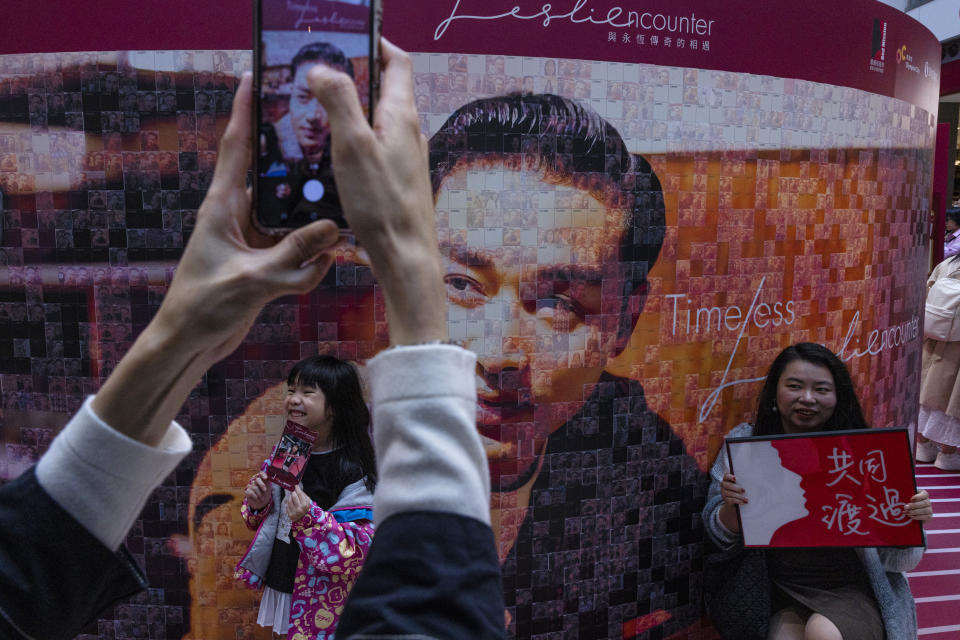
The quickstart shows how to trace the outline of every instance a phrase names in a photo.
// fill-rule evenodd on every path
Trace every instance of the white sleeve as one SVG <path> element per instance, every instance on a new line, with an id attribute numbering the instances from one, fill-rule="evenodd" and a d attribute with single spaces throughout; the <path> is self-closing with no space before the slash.
<path id="1" fill-rule="evenodd" d="M 458 514 L 479 520 L 489 525 L 490 482 L 487 461 L 475 424 L 476 410 L 475 354 L 453 345 L 419 345 L 393 348 L 382 352 L 368 362 L 373 401 L 373 426 L 379 478 L 374 497 L 374 516 L 378 523 L 397 513 L 416 511 L 438 511 Z"/>
<path id="2" fill-rule="evenodd" d="M 52 443 L 49 449 L 37 464 L 36 471 L 38 482 L 55 501 L 111 550 L 118 549 L 151 493 L 191 450 L 192 443 L 185 430 L 172 422 L 158 447 L 151 447 L 121 434 L 101 420 L 92 410 L 90 396 Z"/>

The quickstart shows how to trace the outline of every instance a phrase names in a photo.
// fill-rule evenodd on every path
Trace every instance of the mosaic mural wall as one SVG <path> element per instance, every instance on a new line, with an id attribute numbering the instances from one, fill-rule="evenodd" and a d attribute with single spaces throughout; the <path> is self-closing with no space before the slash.
<path id="1" fill-rule="evenodd" d="M 840 354 L 854 375 L 869 421 L 876 426 L 911 425 L 915 419 L 921 335 L 919 321 L 927 256 L 925 233 L 935 116 L 905 102 L 849 88 L 768 76 L 652 65 L 531 57 L 415 53 L 415 94 L 431 153 L 441 247 L 446 261 L 451 335 L 478 353 L 479 428 L 487 446 L 494 491 L 491 508 L 502 562 L 510 637 L 555 638 L 711 637 L 700 612 L 702 537 L 699 519 L 708 467 L 727 429 L 753 415 L 760 380 L 779 349 L 799 340 L 819 341 Z M 94 392 L 159 306 L 208 185 L 237 76 L 251 65 L 248 50 L 0 55 L 0 190 L 3 194 L 0 287 L 0 478 L 14 478 L 35 461 L 86 395 Z M 233 580 L 233 569 L 251 539 L 238 514 L 244 486 L 272 447 L 282 425 L 281 382 L 293 361 L 320 351 L 363 362 L 388 344 L 383 301 L 361 254 L 345 248 L 325 284 L 306 296 L 281 299 L 265 308 L 243 345 L 205 377 L 179 415 L 196 448 L 151 500 L 127 540 L 150 578 L 152 589 L 93 623 L 81 638 L 269 638 L 255 624 L 258 595 Z"/>

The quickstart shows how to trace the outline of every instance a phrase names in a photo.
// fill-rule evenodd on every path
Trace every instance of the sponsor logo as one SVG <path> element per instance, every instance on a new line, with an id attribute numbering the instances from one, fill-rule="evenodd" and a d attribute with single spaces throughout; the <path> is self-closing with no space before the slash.
<path id="1" fill-rule="evenodd" d="M 887 23 L 878 19 L 874 19 L 872 39 L 871 55 L 869 65 L 869 70 L 883 74 L 885 62 L 885 50 L 887 31 Z"/>
<path id="2" fill-rule="evenodd" d="M 919 66 L 913 62 L 913 57 L 908 53 L 906 45 L 901 45 L 901 47 L 896 50 L 896 60 L 898 65 L 903 64 L 907 70 L 918 75 L 921 74 L 921 70 Z"/>

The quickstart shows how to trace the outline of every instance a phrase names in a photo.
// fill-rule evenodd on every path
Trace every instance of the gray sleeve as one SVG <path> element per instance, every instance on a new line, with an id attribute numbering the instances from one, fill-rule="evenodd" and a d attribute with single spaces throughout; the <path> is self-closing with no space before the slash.
<path id="1" fill-rule="evenodd" d="M 879 557 L 886 572 L 907 572 L 913 570 L 920 562 L 926 547 L 887 547 L 877 549 Z"/>

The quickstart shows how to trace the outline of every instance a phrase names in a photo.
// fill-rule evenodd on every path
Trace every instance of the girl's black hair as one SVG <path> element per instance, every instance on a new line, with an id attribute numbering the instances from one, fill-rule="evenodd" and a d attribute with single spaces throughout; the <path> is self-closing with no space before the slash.
<path id="1" fill-rule="evenodd" d="M 307 358 L 294 365 L 288 376 L 287 385 L 299 384 L 318 388 L 324 395 L 328 409 L 333 412 L 333 421 L 331 429 L 332 445 L 339 451 L 340 473 L 344 486 L 356 480 L 358 475 L 364 478 L 367 488 L 373 493 L 377 480 L 374 451 L 370 436 L 370 414 L 365 402 L 359 377 L 354 366 L 348 362 L 329 355 L 320 355 Z"/>
<path id="2" fill-rule="evenodd" d="M 754 435 L 775 435 L 784 433 L 780 414 L 775 409 L 775 405 L 779 381 L 787 365 L 791 362 L 801 360 L 827 368 L 832 374 L 837 401 L 833 414 L 820 430 L 827 431 L 868 428 L 849 372 L 841 360 L 830 350 L 816 343 L 798 343 L 783 350 L 774 360 L 767 375 L 758 404 Z"/>

